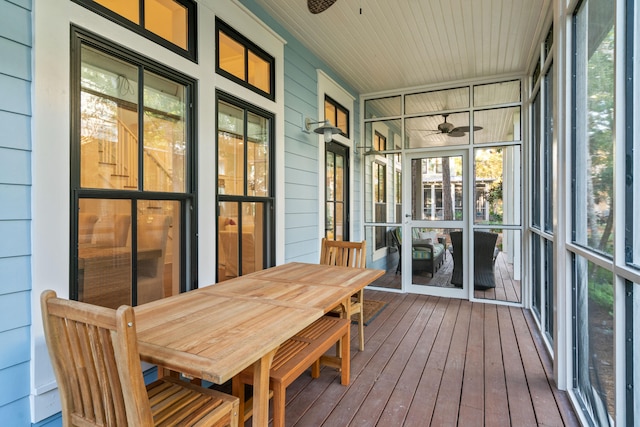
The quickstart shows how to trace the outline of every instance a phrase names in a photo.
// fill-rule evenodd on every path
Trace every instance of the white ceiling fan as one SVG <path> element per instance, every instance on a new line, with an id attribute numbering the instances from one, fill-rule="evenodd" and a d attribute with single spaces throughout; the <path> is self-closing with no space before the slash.
<path id="1" fill-rule="evenodd" d="M 429 135 L 445 134 L 450 137 L 462 137 L 466 135 L 466 133 L 470 132 L 471 128 L 470 126 L 460 126 L 458 127 L 451 123 L 447 121 L 449 114 L 441 114 L 445 122 L 438 124 L 437 129 L 428 129 L 423 131 L 435 132 Z M 473 126 L 473 132 L 483 129 L 482 127 L 478 126 Z"/>
<path id="2" fill-rule="evenodd" d="M 309 11 L 313 14 L 317 14 L 323 12 L 336 2 L 338 0 L 307 0 L 307 4 Z"/>

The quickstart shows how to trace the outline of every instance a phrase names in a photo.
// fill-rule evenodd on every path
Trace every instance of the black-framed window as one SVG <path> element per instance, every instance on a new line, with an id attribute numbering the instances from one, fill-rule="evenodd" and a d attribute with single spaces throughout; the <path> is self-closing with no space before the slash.
<path id="1" fill-rule="evenodd" d="M 231 95 L 218 91 L 216 98 L 217 160 L 216 165 L 218 189 L 217 194 L 218 244 L 217 249 L 218 282 L 267 268 L 275 265 L 275 201 L 274 124 L 275 116 L 271 113 Z"/>
<path id="2" fill-rule="evenodd" d="M 77 3 L 175 52 L 197 63 L 197 3 L 191 0 L 72 0 Z"/>
<path id="3" fill-rule="evenodd" d="M 328 142 L 325 147 L 325 174 L 326 178 L 325 197 L 325 238 L 332 240 L 349 240 L 349 232 L 350 228 L 349 219 L 349 185 L 350 181 L 349 166 L 349 151 L 346 146 L 335 142 Z"/>
<path id="4" fill-rule="evenodd" d="M 385 136 L 384 136 L 380 133 L 376 131 L 374 134 L 373 140 L 373 144 L 372 149 L 375 151 L 385 151 L 387 148 L 387 140 Z"/>
<path id="5" fill-rule="evenodd" d="M 342 135 L 348 138 L 350 137 L 349 120 L 349 110 L 330 97 L 325 95 L 324 107 L 325 111 L 325 120 L 327 120 L 334 126 L 338 127 L 340 130 Z"/>
<path id="6" fill-rule="evenodd" d="M 220 19 L 216 18 L 216 72 L 237 83 L 271 100 L 275 100 L 275 58 Z"/>
<path id="7" fill-rule="evenodd" d="M 123 304 L 136 305 L 176 294 L 197 287 L 197 267 L 195 187 L 195 80 L 79 28 L 72 27 L 71 60 L 71 176 L 70 295 L 73 299 L 115 308 Z"/>

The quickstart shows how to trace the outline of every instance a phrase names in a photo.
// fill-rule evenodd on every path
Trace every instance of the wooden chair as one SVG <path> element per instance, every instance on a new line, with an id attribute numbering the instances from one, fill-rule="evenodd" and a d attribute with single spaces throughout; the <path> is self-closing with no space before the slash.
<path id="1" fill-rule="evenodd" d="M 118 310 L 57 298 L 54 291 L 48 290 L 41 294 L 41 306 L 46 340 L 58 384 L 62 407 L 63 426 L 194 426 L 236 426 L 238 422 L 238 399 L 223 393 L 200 387 L 173 377 L 165 377 L 145 386 L 138 352 L 134 311 L 130 306 L 121 306 Z"/>
<path id="2" fill-rule="evenodd" d="M 360 268 L 366 268 L 366 241 L 356 242 L 329 240 L 323 237 L 321 247 L 320 264 L 327 265 L 333 265 Z M 352 296 L 350 308 L 351 314 L 358 314 L 359 340 L 359 350 L 364 352 L 364 291 L 362 290 Z M 338 306 L 334 310 L 341 313 L 344 311 L 344 307 Z"/>

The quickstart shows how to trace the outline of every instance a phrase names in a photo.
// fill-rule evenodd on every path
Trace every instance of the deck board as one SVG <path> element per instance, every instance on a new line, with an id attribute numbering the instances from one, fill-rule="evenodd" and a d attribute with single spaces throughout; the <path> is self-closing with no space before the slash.
<path id="1" fill-rule="evenodd" d="M 293 426 L 481 426 L 579 426 L 578 421 L 570 406 L 566 393 L 557 390 L 549 377 L 552 367 L 549 355 L 545 352 L 529 312 L 517 308 L 435 297 L 378 291 L 366 289 L 365 298 L 384 300 L 390 303 L 365 329 L 365 351 L 358 351 L 356 325 L 352 326 L 352 344 L 351 385 L 342 387 L 337 371 L 323 367 L 320 378 L 312 380 L 306 372 L 287 389 L 286 426 Z"/>

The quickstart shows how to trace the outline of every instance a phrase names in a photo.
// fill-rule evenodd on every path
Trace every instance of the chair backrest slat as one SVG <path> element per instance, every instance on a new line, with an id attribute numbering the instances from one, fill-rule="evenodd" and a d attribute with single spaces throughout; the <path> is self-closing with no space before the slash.
<path id="1" fill-rule="evenodd" d="M 336 241 L 323 238 L 321 249 L 320 264 L 352 267 L 359 268 L 366 268 L 366 241 L 357 242 L 343 241 Z"/>
<path id="2" fill-rule="evenodd" d="M 58 299 L 54 291 L 45 291 L 41 297 L 41 301 L 45 335 L 57 380 L 61 398 L 64 425 L 152 425 L 153 421 L 142 374 L 137 346 L 133 308 L 124 306 L 116 310 L 73 301 Z"/>

